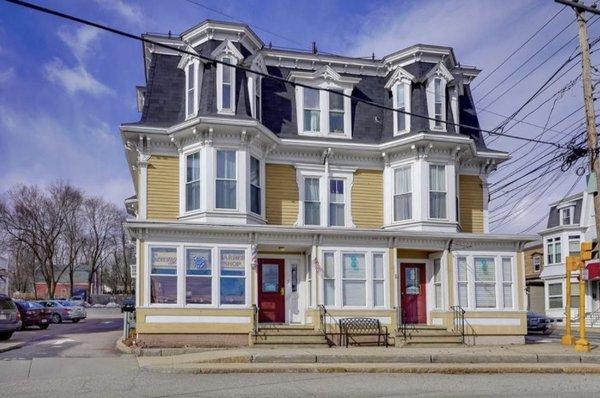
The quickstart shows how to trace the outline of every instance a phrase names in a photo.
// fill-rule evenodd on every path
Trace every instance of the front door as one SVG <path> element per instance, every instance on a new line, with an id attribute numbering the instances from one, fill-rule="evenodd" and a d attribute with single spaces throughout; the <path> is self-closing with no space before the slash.
<path id="1" fill-rule="evenodd" d="M 426 311 L 425 264 L 401 264 L 400 270 L 401 272 L 400 284 L 401 300 L 401 307 L 403 311 L 404 322 L 410 324 L 421 324 L 426 323 Z"/>
<path id="2" fill-rule="evenodd" d="M 285 305 L 284 270 L 284 259 L 258 259 L 258 294 L 259 322 L 272 322 L 281 323 L 285 322 Z"/>

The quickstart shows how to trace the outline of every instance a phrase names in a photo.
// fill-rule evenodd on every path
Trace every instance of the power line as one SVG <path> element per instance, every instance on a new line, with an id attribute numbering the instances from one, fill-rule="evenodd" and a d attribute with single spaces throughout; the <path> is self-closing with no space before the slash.
<path id="1" fill-rule="evenodd" d="M 44 13 L 90 26 L 138 41 L 151 44 L 212 63 L 213 64 L 218 64 L 255 74 L 255 75 L 278 81 L 282 83 L 305 88 L 325 91 L 334 94 L 381 109 L 404 114 L 436 122 L 435 118 L 385 106 L 375 102 L 351 95 L 332 89 L 315 87 L 298 82 L 293 82 L 281 77 L 275 76 L 248 68 L 240 65 L 236 65 L 193 52 L 133 34 L 75 16 L 51 9 L 19 0 L 5 0 L 5 1 Z M 513 139 L 549 145 L 559 148 L 563 148 L 561 146 L 549 141 L 537 140 L 515 135 L 511 135 L 489 130 L 481 129 L 480 127 L 445 121 L 444 124 L 485 132 L 489 134 L 502 136 Z"/>

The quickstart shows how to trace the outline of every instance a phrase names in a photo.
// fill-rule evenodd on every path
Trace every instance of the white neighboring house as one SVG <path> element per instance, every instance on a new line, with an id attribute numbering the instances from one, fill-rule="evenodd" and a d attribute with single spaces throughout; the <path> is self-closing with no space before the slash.
<path id="1" fill-rule="evenodd" d="M 0 294 L 3 294 L 8 295 L 9 291 L 8 292 L 9 286 L 8 261 L 6 257 L 0 256 Z"/>
<path id="2" fill-rule="evenodd" d="M 566 299 L 565 268 L 566 257 L 570 255 L 577 255 L 580 251 L 580 243 L 584 241 L 592 241 L 596 239 L 596 232 L 594 218 L 593 195 L 585 191 L 551 204 L 548 219 L 547 228 L 539 233 L 542 238 L 545 264 L 540 277 L 544 282 L 546 315 L 564 319 Z M 600 278 L 593 277 L 594 272 L 590 272 L 591 279 L 587 282 L 586 291 L 586 313 L 600 310 Z M 573 272 L 571 278 L 571 296 L 572 318 L 578 318 L 579 293 L 578 280 L 578 272 Z M 588 271 L 592 267 L 598 267 L 598 264 L 588 265 Z"/>

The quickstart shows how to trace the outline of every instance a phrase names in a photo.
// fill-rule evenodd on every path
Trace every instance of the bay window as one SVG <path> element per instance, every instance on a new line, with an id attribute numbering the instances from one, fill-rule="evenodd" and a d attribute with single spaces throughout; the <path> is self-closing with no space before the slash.
<path id="1" fill-rule="evenodd" d="M 321 225 L 320 216 L 320 199 L 319 201 L 320 179 L 318 178 L 304 178 L 304 225 Z"/>
<path id="2" fill-rule="evenodd" d="M 261 196 L 261 189 L 260 166 L 260 160 L 256 158 L 251 156 L 250 159 L 250 208 L 252 212 L 260 215 L 262 213 Z"/>
<path id="3" fill-rule="evenodd" d="M 340 179 L 330 179 L 329 202 L 329 226 L 345 226 L 344 214 L 345 216 L 344 191 L 344 180 Z"/>
<path id="4" fill-rule="evenodd" d="M 236 200 L 237 194 L 237 190 L 236 151 L 232 150 L 217 150 L 217 162 L 216 185 L 216 208 L 223 209 L 235 209 L 237 206 Z"/>
<path id="5" fill-rule="evenodd" d="M 150 303 L 155 304 L 177 304 L 177 267 L 178 263 L 177 248 L 171 247 L 152 247 L 150 250 Z"/>
<path id="6" fill-rule="evenodd" d="M 335 306 L 335 271 L 334 252 L 327 252 L 323 254 L 324 262 L 324 304 L 327 306 Z"/>
<path id="7" fill-rule="evenodd" d="M 220 283 L 219 287 L 220 293 L 220 305 L 241 305 L 245 304 L 245 287 L 246 283 L 245 260 L 245 250 L 229 250 L 221 249 L 220 254 Z"/>
<path id="8" fill-rule="evenodd" d="M 366 306 L 366 276 L 365 255 L 357 253 L 342 253 L 342 302 L 344 306 L 357 307 L 362 307 Z"/>
<path id="9" fill-rule="evenodd" d="M 374 253 L 372 259 L 373 257 L 373 270 L 372 274 L 373 284 L 373 307 L 382 307 L 385 305 L 384 292 L 384 268 L 384 259 L 383 254 L 379 253 Z"/>
<path id="10" fill-rule="evenodd" d="M 304 131 L 309 132 L 320 132 L 320 91 L 315 89 L 311 89 L 304 87 L 303 90 L 303 105 L 304 127 Z"/>
<path id="11" fill-rule="evenodd" d="M 556 264 L 561 262 L 561 237 L 551 238 L 547 239 L 547 245 L 546 243 L 548 264 Z"/>
<path id="12" fill-rule="evenodd" d="M 394 169 L 394 221 L 398 221 L 407 220 L 412 218 L 412 169 L 410 165 L 409 166 L 405 166 Z"/>
<path id="13" fill-rule="evenodd" d="M 185 203 L 185 207 L 186 211 L 198 210 L 200 207 L 200 154 L 197 152 L 186 156 L 186 162 Z"/>
<path id="14" fill-rule="evenodd" d="M 337 93 L 329 92 L 329 129 L 330 133 L 344 133 L 344 96 Z"/>
<path id="15" fill-rule="evenodd" d="M 429 216 L 433 219 L 447 219 L 447 207 L 446 180 L 446 170 L 444 165 L 437 165 L 431 164 L 429 167 Z"/>
<path id="16" fill-rule="evenodd" d="M 563 307 L 562 283 L 552 283 L 548 284 L 548 308 L 553 309 L 562 309 Z"/>
<path id="17" fill-rule="evenodd" d="M 443 305 L 442 302 L 442 286 L 441 263 L 441 258 L 437 258 L 433 260 L 433 279 L 434 285 L 435 309 L 441 309 Z"/>
<path id="18" fill-rule="evenodd" d="M 212 304 L 212 262 L 211 249 L 202 249 L 190 248 L 186 250 L 185 264 L 186 263 L 185 293 L 186 299 L 186 304 Z"/>

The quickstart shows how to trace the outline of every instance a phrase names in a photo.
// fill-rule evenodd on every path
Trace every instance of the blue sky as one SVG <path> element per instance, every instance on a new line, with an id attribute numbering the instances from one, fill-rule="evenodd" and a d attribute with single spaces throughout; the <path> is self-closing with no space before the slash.
<path id="1" fill-rule="evenodd" d="M 0 1 L 0 174 L 0 193 L 16 183 L 46 184 L 60 178 L 80 186 L 91 194 L 100 195 L 118 204 L 134 192 L 118 132 L 119 123 L 139 120 L 135 104 L 135 86 L 144 84 L 141 44 Z M 373 52 L 378 57 L 415 43 L 427 43 L 453 46 L 460 62 L 483 69 L 480 80 L 562 6 L 550 1 L 493 0 L 419 1 L 221 1 L 196 0 L 200 3 L 247 22 L 263 40 L 280 46 L 309 48 L 310 42 L 316 40 L 319 50 L 366 57 Z M 35 3 L 113 26 L 134 33 L 172 31 L 175 35 L 207 18 L 226 20 L 230 19 L 183 0 L 158 1 L 92 0 L 67 0 L 63 1 L 39 1 Z M 484 128 L 494 128 L 503 119 L 489 112 L 509 114 L 576 48 L 576 40 L 533 73 L 527 80 L 491 104 L 512 82 L 508 82 L 480 102 L 480 118 Z M 476 100 L 491 88 L 573 19 L 572 10 L 565 10 L 544 31 L 474 92 Z M 542 205 L 561 198 L 572 185 L 572 173 L 567 173 L 562 181 L 537 199 L 535 194 L 518 205 L 524 209 L 507 225 L 501 225 L 498 231 L 517 232 L 548 209 L 544 206 L 529 206 L 533 200 Z M 581 105 L 581 86 L 577 84 L 557 102 L 549 120 L 551 125 Z M 558 38 L 519 73 L 524 75 L 577 33 L 572 23 Z M 489 146 L 508 151 L 518 149 L 523 143 L 500 138 Z M 546 123 L 551 103 L 526 119 L 531 123 L 542 125 Z M 511 133 L 532 137 L 541 132 L 539 128 L 520 124 Z M 574 68 L 549 93 L 577 75 L 579 68 Z M 593 39 L 600 34 L 600 24 L 589 29 Z M 511 174 L 510 168 L 494 177 L 499 180 Z M 579 112 L 564 123 L 563 127 L 583 115 Z M 543 137 L 550 138 L 556 133 L 548 133 Z M 539 148 L 524 148 L 536 152 Z"/>

